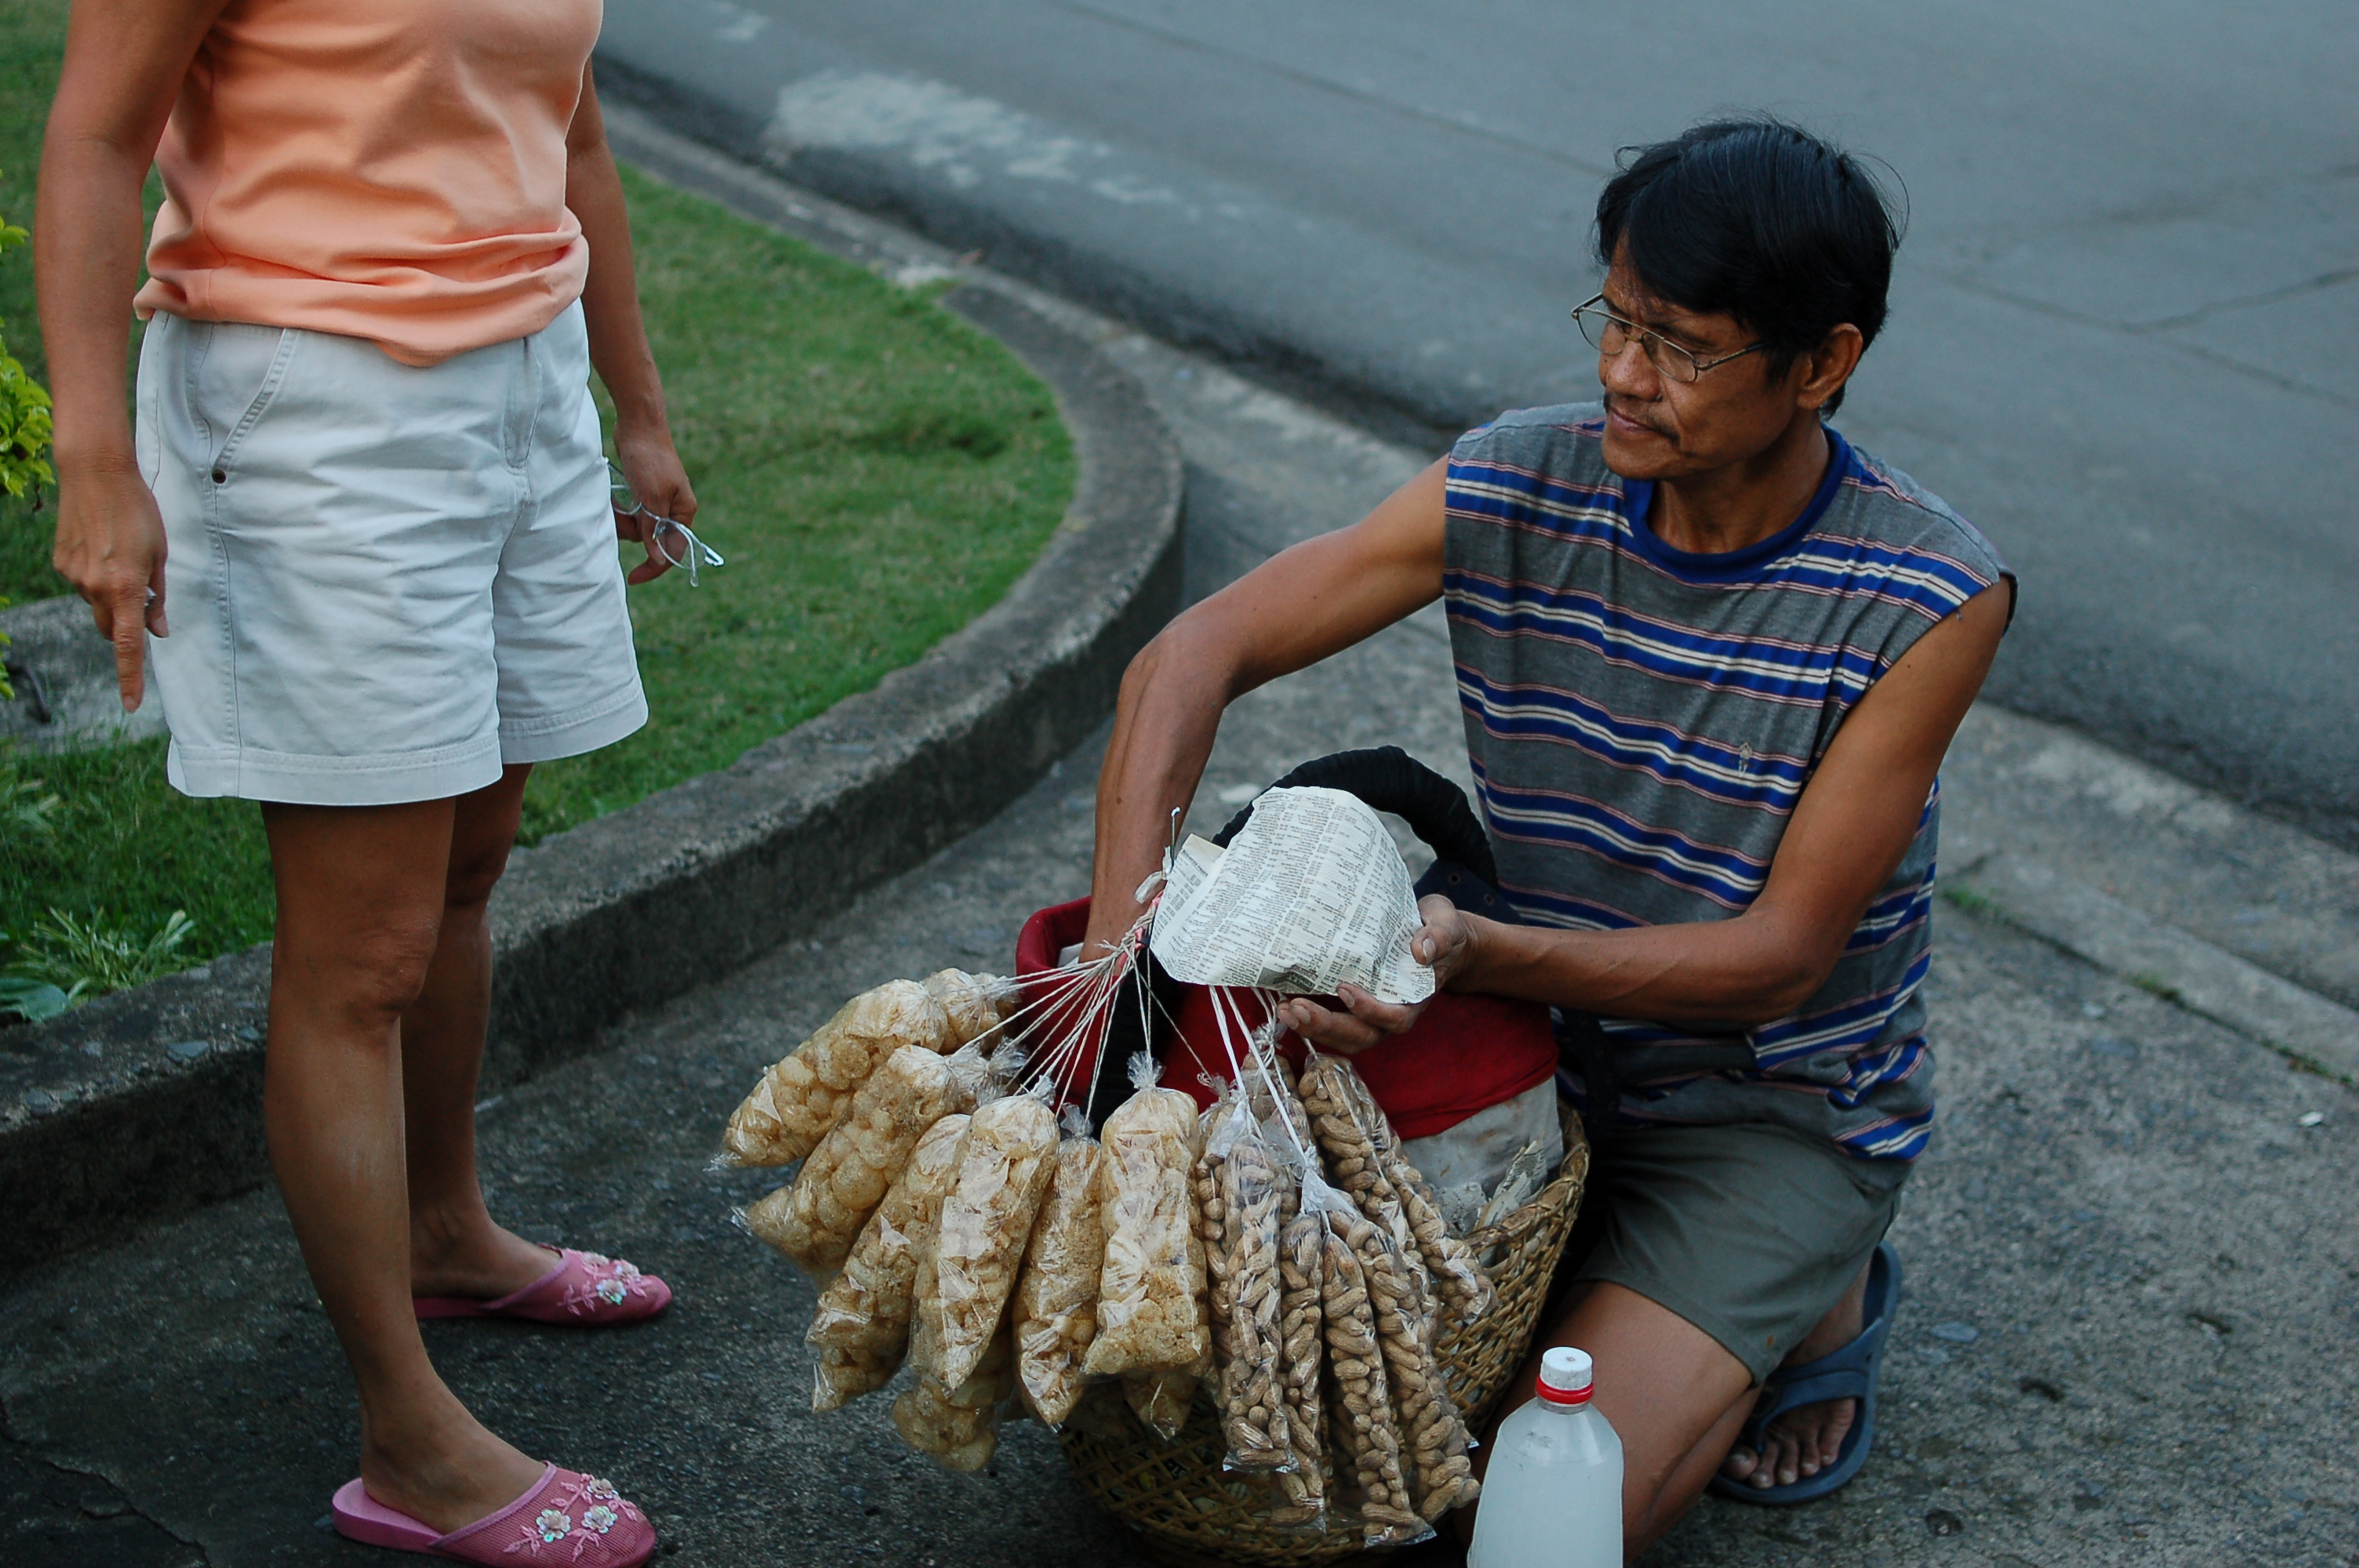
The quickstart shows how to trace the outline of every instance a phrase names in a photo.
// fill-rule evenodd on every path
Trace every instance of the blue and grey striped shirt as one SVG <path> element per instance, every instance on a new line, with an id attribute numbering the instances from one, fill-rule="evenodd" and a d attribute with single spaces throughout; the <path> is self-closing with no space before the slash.
<path id="1" fill-rule="evenodd" d="M 1743 551 L 1699 556 L 1669 548 L 1647 525 L 1651 483 L 1622 480 L 1603 462 L 1601 409 L 1585 405 L 1513 412 L 1460 439 L 1448 463 L 1444 592 L 1473 776 L 1507 899 L 1531 922 L 1586 931 L 1721 919 L 1744 912 L 1761 891 L 1792 811 L 1848 712 L 1917 638 L 2007 573 L 1991 546 L 1944 503 L 1829 430 L 1832 460 L 1818 492 L 1794 524 Z M 1873 901 L 1824 986 L 1791 1015 L 1719 1034 L 1633 1020 L 1606 1020 L 1608 1036 L 1631 1044 L 1740 1040 L 1752 1049 L 1754 1066 L 1628 1089 L 1619 1112 L 1625 1124 L 1778 1122 L 1869 1159 L 1907 1162 L 1923 1151 L 1932 1120 L 1932 1068 L 1919 990 L 1927 970 L 1939 806 L 1937 783 L 1898 870 Z"/>

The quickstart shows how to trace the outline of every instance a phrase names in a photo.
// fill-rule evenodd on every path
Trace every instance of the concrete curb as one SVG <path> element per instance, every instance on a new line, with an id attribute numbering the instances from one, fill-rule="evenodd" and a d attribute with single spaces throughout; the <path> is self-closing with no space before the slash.
<path id="1" fill-rule="evenodd" d="M 1009 346 L 1053 390 L 1076 446 L 1080 478 L 1071 508 L 1040 557 L 998 604 L 919 660 L 723 768 L 518 853 L 494 903 L 497 976 L 484 1088 L 513 1082 L 590 1048 L 602 1028 L 813 929 L 863 888 L 916 864 L 997 813 L 1103 719 L 1128 660 L 1180 604 L 1182 468 L 1175 442 L 1134 381 L 1089 342 L 1006 292 L 962 287 L 944 303 Z M 9 1033 L 0 1049 L 0 1207 L 10 1218 L 0 1272 L 255 1185 L 267 1175 L 259 1104 L 269 957 L 266 945 L 96 1002 L 40 1026 Z M 842 235 L 794 224 L 799 235 L 855 252 Z M 749 216 L 778 225 L 756 205 L 713 192 Z"/>
<path id="2" fill-rule="evenodd" d="M 2349 897 L 2359 882 L 2359 858 L 2044 720 L 1977 703 L 1943 762 L 1942 891 L 1955 903 L 1997 918 L 2348 1085 L 2359 1085 L 2359 933 Z"/>
<path id="3" fill-rule="evenodd" d="M 1943 893 L 1966 908 L 1990 914 L 2147 989 L 2347 1084 L 2359 1084 L 2359 1012 L 2304 989 L 2034 860 L 2010 852 L 1991 852 L 1951 875 Z"/>

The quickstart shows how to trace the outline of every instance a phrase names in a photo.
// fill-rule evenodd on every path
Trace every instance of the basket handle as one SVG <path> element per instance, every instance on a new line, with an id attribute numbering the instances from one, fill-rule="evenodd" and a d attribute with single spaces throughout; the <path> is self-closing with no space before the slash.
<path id="1" fill-rule="evenodd" d="M 1438 857 L 1465 867 L 1492 887 L 1497 884 L 1495 860 L 1484 829 L 1459 786 L 1396 745 L 1337 752 L 1307 762 L 1277 781 L 1271 787 L 1328 787 L 1351 793 L 1375 809 L 1400 816 Z M 1224 849 L 1252 816 L 1253 806 L 1249 802 L 1212 839 Z"/>

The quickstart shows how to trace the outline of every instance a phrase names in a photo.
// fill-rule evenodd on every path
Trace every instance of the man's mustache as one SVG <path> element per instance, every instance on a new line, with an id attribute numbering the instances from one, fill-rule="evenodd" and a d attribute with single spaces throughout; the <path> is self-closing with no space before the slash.
<path id="1" fill-rule="evenodd" d="M 1607 410 L 1628 421 L 1658 434 L 1668 435 L 1660 427 L 1652 421 L 1631 413 L 1627 400 L 1610 393 L 1605 395 L 1603 402 Z"/>

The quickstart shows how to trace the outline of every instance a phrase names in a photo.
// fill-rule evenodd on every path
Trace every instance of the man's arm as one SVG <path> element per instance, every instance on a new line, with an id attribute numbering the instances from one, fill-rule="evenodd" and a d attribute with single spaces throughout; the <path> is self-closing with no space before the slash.
<path id="1" fill-rule="evenodd" d="M 47 122 L 33 238 L 39 308 L 54 395 L 55 458 L 60 489 L 52 563 L 91 607 L 97 628 L 114 643 L 120 697 L 126 711 L 140 706 L 144 676 L 144 629 L 166 634 L 163 526 L 155 503 L 137 470 L 125 384 L 131 302 L 142 255 L 141 189 L 188 67 L 225 0 L 78 0 L 71 12 L 60 84 Z"/>
<path id="2" fill-rule="evenodd" d="M 1872 687 L 1844 722 L 1798 803 L 1761 894 L 1745 914 L 1727 920 L 1585 933 L 1507 925 L 1462 914 L 1438 898 L 1425 901 L 1427 922 L 1413 948 L 1448 989 L 1528 999 L 1614 1016 L 1699 1024 L 1756 1024 L 1790 1013 L 1822 986 L 1868 904 L 1888 881 L 1912 839 L 1946 749 L 1983 683 L 2008 620 L 2013 589 L 2004 584 L 1982 593 L 1925 635 Z M 1320 1044 L 1355 1051 L 1407 1026 L 1418 1010 L 1387 1006 L 1346 988 L 1347 1013 L 1296 998 L 1280 1008 L 1281 1021 Z"/>
<path id="3" fill-rule="evenodd" d="M 1120 937 L 1141 912 L 1135 890 L 1160 865 L 1171 813 L 1191 801 L 1226 705 L 1246 692 L 1351 646 L 1434 600 L 1441 590 L 1445 465 L 1439 460 L 1402 486 L 1358 524 L 1296 545 L 1183 613 L 1133 660 L 1123 681 L 1114 731 L 1098 784 L 1096 854 L 1087 952 Z"/>
<path id="4" fill-rule="evenodd" d="M 619 173 L 605 138 L 591 68 L 585 66 L 580 100 L 568 134 L 567 204 L 582 225 L 591 257 L 582 299 L 592 362 L 616 406 L 615 446 L 618 461 L 636 498 L 656 514 L 686 524 L 695 517 L 698 504 L 674 446 L 660 378 L 647 339 L 636 286 L 634 253 Z M 625 579 L 635 585 L 660 576 L 669 565 L 655 546 L 651 520 L 636 515 L 616 520 L 619 536 L 646 543 L 647 557 Z"/>

